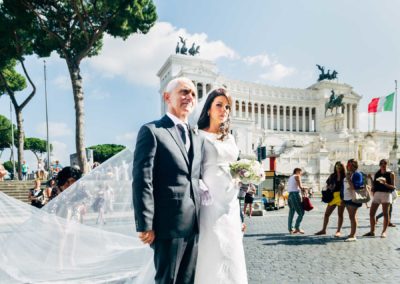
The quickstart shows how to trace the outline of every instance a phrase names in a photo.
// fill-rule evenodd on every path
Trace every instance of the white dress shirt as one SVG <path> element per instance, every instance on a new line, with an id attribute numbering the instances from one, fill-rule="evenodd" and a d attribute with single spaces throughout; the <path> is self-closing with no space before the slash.
<path id="1" fill-rule="evenodd" d="M 166 115 L 174 122 L 175 126 L 176 129 L 179 134 L 181 133 L 180 129 L 177 126 L 178 124 L 183 126 L 184 131 L 185 129 L 186 145 L 184 142 L 181 137 L 181 140 L 185 147 L 187 151 L 188 152 L 190 148 L 190 139 L 189 134 L 188 123 L 186 123 L 181 120 L 174 115 L 169 112 L 166 112 Z"/>

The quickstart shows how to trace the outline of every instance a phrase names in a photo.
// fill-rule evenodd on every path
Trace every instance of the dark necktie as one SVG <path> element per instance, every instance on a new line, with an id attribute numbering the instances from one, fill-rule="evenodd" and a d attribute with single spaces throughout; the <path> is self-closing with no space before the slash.
<path id="1" fill-rule="evenodd" d="M 178 129 L 179 129 L 182 140 L 183 143 L 186 149 L 187 151 L 188 149 L 186 134 L 187 128 L 186 124 L 185 126 L 181 124 L 177 124 Z"/>

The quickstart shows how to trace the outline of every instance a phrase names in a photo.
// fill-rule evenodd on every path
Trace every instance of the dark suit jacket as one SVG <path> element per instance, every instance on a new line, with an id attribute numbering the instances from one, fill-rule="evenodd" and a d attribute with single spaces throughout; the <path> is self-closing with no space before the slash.
<path id="1" fill-rule="evenodd" d="M 136 228 L 138 232 L 154 230 L 156 237 L 161 239 L 186 237 L 198 231 L 199 210 L 200 206 L 199 187 L 201 156 L 201 149 L 203 145 L 203 140 L 191 130 L 191 150 L 187 152 L 172 120 L 166 114 L 162 119 L 143 125 L 138 134 L 133 163 L 133 202 L 135 214 Z"/>

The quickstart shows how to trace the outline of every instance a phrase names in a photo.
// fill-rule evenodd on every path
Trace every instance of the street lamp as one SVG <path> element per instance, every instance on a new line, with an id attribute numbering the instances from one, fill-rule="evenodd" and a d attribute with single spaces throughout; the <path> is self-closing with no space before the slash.
<path id="1" fill-rule="evenodd" d="M 47 96 L 47 87 L 46 68 L 46 62 L 47 61 L 43 60 L 44 64 L 44 77 L 45 95 L 45 104 L 46 122 L 46 134 L 47 152 L 47 171 L 50 172 L 50 152 L 49 135 L 48 116 Z"/>

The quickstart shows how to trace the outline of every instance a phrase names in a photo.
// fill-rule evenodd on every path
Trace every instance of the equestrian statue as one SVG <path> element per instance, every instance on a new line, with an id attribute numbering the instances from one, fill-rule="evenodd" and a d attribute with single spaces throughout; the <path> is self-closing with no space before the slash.
<path id="1" fill-rule="evenodd" d="M 344 94 L 341 94 L 337 96 L 335 96 L 335 94 L 334 90 L 331 90 L 331 95 L 328 102 L 325 103 L 325 116 L 328 110 L 331 110 L 332 113 L 334 108 L 335 108 L 337 114 L 337 108 L 339 107 L 343 107 L 344 105 L 344 103 L 342 101 L 344 97 Z"/>

